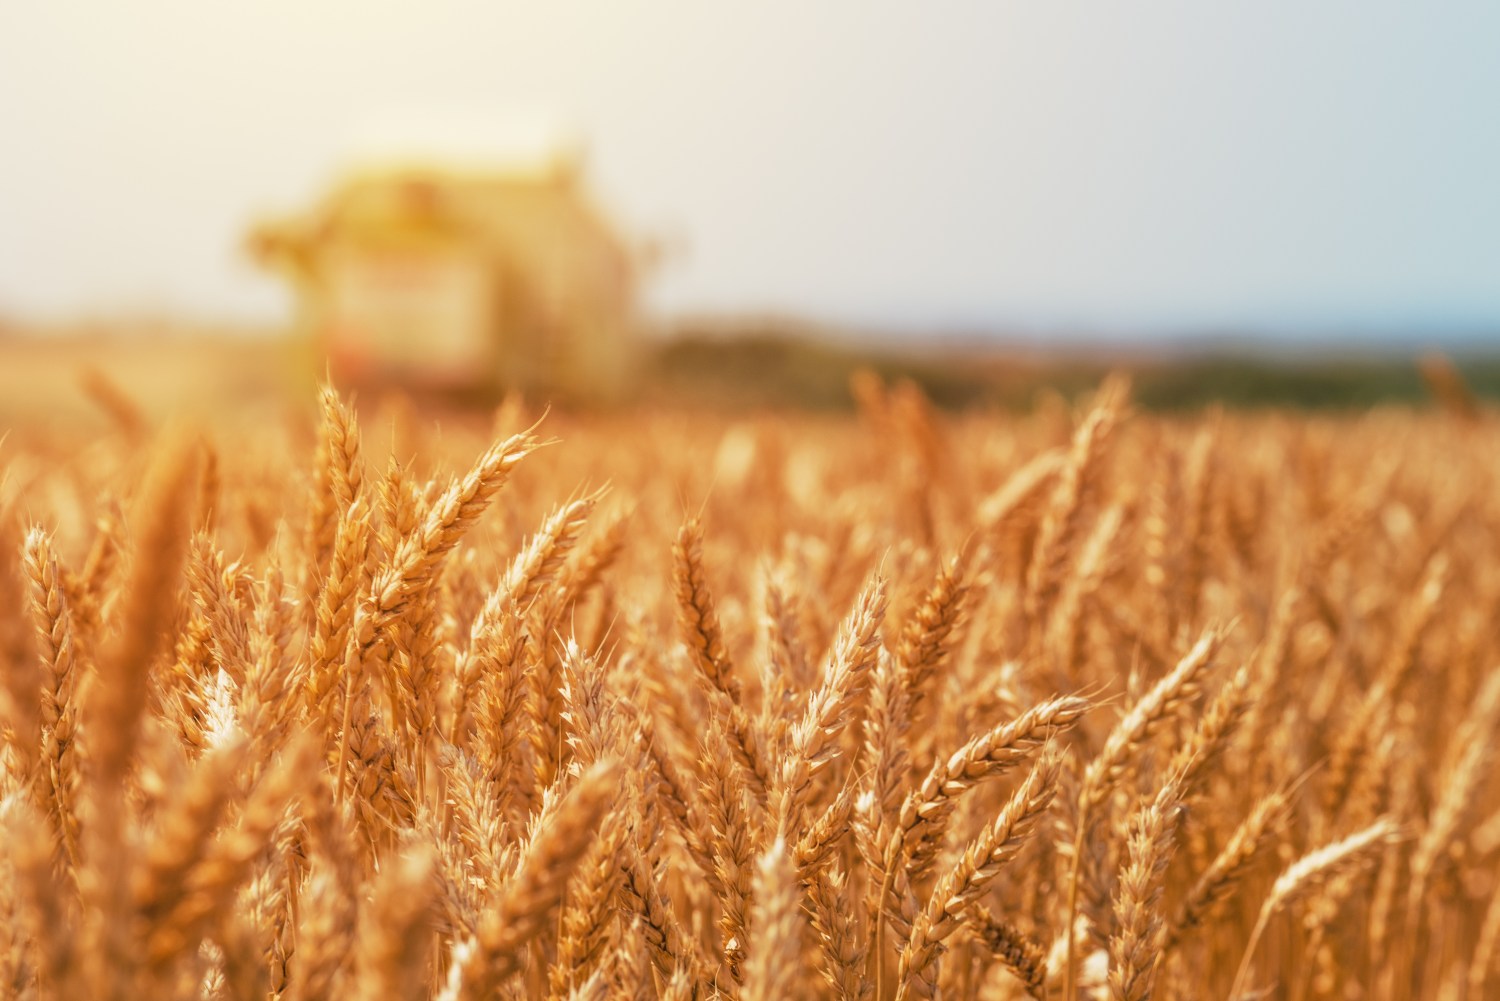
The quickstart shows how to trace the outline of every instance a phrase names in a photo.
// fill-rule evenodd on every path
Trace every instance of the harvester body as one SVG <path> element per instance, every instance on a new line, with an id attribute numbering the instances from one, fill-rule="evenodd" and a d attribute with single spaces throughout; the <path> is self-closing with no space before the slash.
<path id="1" fill-rule="evenodd" d="M 461 395 L 488 394 L 514 389 L 555 396 L 595 399 L 615 397 L 628 388 L 637 342 L 635 306 L 638 257 L 586 199 L 575 164 L 564 155 L 539 164 L 456 166 L 430 161 L 372 166 L 349 172 L 313 209 L 301 215 L 264 222 L 252 231 L 249 245 L 258 259 L 287 276 L 296 292 L 300 325 L 321 351 L 336 382 L 352 387 L 397 388 Z"/>

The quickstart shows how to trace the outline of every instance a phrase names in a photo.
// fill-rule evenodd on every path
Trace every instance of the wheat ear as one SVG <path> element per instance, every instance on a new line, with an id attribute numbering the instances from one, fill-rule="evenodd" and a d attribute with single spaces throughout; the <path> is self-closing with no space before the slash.
<path id="1" fill-rule="evenodd" d="M 1256 947 L 1272 917 L 1291 904 L 1308 896 L 1338 877 L 1359 870 L 1374 861 L 1388 846 L 1399 838 L 1398 828 L 1389 818 L 1383 817 L 1371 825 L 1353 834 L 1308 853 L 1290 865 L 1278 878 L 1263 905 L 1248 941 L 1228 997 L 1238 999 L 1248 978 Z"/>

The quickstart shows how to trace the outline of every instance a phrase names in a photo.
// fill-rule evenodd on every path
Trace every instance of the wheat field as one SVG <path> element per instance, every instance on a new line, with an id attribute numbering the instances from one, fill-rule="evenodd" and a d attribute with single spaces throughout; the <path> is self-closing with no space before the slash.
<path id="1" fill-rule="evenodd" d="M 914 387 L 858 380 L 859 417 L 544 414 L 511 400 L 483 420 L 323 394 L 317 404 L 266 425 L 152 426 L 119 397 L 112 428 L 94 433 L 17 427 L 0 445 L 0 995 L 28 999 L 929 999 L 1483 999 L 1500 993 L 1500 795 L 1491 764 L 1500 707 L 1500 506 L 1491 415 L 1395 410 L 1340 416 L 1212 413 L 1173 419 L 1134 412 L 1121 379 L 1073 407 L 1053 400 L 1027 416 L 936 413 Z"/>

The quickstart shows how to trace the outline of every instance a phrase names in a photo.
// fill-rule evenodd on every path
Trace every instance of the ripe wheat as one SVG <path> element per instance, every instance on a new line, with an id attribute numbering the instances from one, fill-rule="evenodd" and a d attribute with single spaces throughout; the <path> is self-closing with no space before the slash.
<path id="1" fill-rule="evenodd" d="M 732 428 L 716 417 L 547 415 L 527 429 L 513 401 L 485 428 L 460 415 L 424 431 L 410 406 L 367 417 L 329 389 L 300 425 L 155 432 L 124 395 L 111 396 L 118 426 L 83 441 L 19 430 L 0 443 L 0 998 L 323 999 L 1001 999 L 1485 998 L 1500 990 L 1500 793 L 1491 765 L 1500 717 L 1500 502 L 1492 484 L 1497 430 L 1490 416 L 1385 412 L 1338 418 L 1216 414 L 1173 420 L 1130 413 L 1126 383 L 1113 379 L 1075 416 L 1054 405 L 1026 418 L 933 413 L 914 387 L 859 381 L 860 423 L 771 415 Z"/>

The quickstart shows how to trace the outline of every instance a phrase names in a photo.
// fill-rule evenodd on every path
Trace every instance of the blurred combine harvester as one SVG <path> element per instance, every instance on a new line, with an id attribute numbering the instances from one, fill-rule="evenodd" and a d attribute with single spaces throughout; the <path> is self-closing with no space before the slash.
<path id="1" fill-rule="evenodd" d="M 642 260 L 590 203 L 582 184 L 578 146 L 557 133 L 485 143 L 407 142 L 364 150 L 318 205 L 300 216 L 263 221 L 248 236 L 252 254 L 287 277 L 298 295 L 300 324 L 324 350 L 335 380 L 350 387 L 389 388 L 481 398 L 512 388 L 569 399 L 598 401 L 616 398 L 628 389 L 637 347 L 635 287 Z"/>

